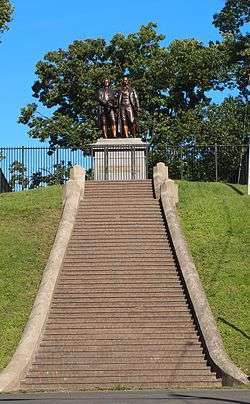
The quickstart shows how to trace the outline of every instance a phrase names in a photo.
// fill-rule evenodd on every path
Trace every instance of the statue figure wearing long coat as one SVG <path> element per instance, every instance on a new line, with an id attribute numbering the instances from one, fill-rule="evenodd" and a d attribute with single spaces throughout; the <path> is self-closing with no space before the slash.
<path id="1" fill-rule="evenodd" d="M 127 76 L 124 76 L 122 82 L 122 86 L 120 90 L 117 95 L 118 101 L 118 133 L 123 134 L 124 137 L 128 138 L 130 134 L 135 137 L 137 123 L 136 121 L 140 107 L 139 106 L 139 100 L 136 91 L 130 84 Z"/>
<path id="2" fill-rule="evenodd" d="M 110 87 L 110 82 L 108 79 L 104 79 L 103 88 L 99 89 L 97 93 L 97 99 L 99 104 L 98 109 L 98 119 L 99 127 L 101 128 L 104 139 L 105 137 L 106 139 L 111 128 L 112 137 L 116 138 L 116 125 L 115 102 L 116 100 L 114 91 Z"/>

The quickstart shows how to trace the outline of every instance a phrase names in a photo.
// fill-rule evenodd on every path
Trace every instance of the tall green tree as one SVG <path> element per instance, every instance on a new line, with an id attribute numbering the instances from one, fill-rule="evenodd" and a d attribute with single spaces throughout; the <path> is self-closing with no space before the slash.
<path id="1" fill-rule="evenodd" d="M 249 0 L 226 0 L 225 5 L 221 11 L 214 15 L 213 23 L 220 31 L 224 39 L 223 44 L 229 57 L 229 62 L 228 69 L 230 72 L 231 79 L 228 83 L 230 87 L 236 87 L 242 97 L 247 103 L 250 95 L 249 87 L 250 79 L 250 34 L 244 29 L 246 24 L 250 22 L 250 4 Z"/>
<path id="2" fill-rule="evenodd" d="M 250 4 L 249 0 L 226 0 L 223 8 L 220 12 L 215 14 L 213 22 L 216 27 L 219 28 L 220 32 L 224 34 L 226 33 L 230 33 L 237 37 L 242 35 L 241 29 L 246 23 L 250 22 Z"/>
<path id="3" fill-rule="evenodd" d="M 163 46 L 164 35 L 158 34 L 156 24 L 151 23 L 128 35 L 117 34 L 108 42 L 101 38 L 74 41 L 68 48 L 49 52 L 37 63 L 36 70 L 37 79 L 32 88 L 36 102 L 30 103 L 21 110 L 19 122 L 28 125 L 30 137 L 49 142 L 52 151 L 57 146 L 87 149 L 89 144 L 95 141 L 99 136 L 96 118 L 96 90 L 101 86 L 104 79 L 109 77 L 115 88 L 119 88 L 123 74 L 128 72 L 131 80 L 138 92 L 141 105 L 139 120 L 141 135 L 149 140 L 153 146 L 152 163 L 161 160 L 171 164 L 173 176 L 188 169 L 188 178 L 205 179 L 214 179 L 215 147 L 210 145 L 231 143 L 240 144 L 246 140 L 249 117 L 247 112 L 248 100 L 248 74 L 249 64 L 247 55 L 249 51 L 246 45 L 247 35 L 240 32 L 244 18 L 235 13 L 234 29 L 230 31 L 219 17 L 225 15 L 223 11 L 215 17 L 216 24 L 222 24 L 220 29 L 223 35 L 223 41 L 206 45 L 195 39 L 174 40 L 167 46 Z M 221 161 L 225 168 L 224 178 L 231 179 L 230 162 L 234 162 L 234 173 L 242 159 L 243 149 L 228 148 Z M 239 96 L 227 99 L 219 105 L 211 103 L 210 90 L 223 90 L 226 86 L 239 88 Z M 200 150 L 199 144 L 204 145 Z"/>
<path id="4" fill-rule="evenodd" d="M 44 106 L 53 111 L 48 117 L 41 116 L 38 112 L 38 103 L 29 104 L 21 111 L 20 123 L 28 124 L 30 136 L 42 140 L 49 140 L 51 147 L 55 145 L 75 147 L 84 147 L 98 137 L 98 133 L 95 116 L 96 104 L 95 92 L 101 86 L 105 77 L 109 77 L 113 83 L 115 87 L 119 88 L 123 74 L 128 70 L 133 81 L 140 94 L 140 99 L 145 111 L 141 121 L 144 130 L 148 116 L 156 107 L 160 107 L 164 97 L 161 93 L 158 82 L 163 60 L 160 43 L 165 37 L 157 34 L 154 23 L 140 28 L 138 33 L 128 35 L 116 34 L 109 43 L 102 39 L 90 39 L 74 41 L 66 50 L 60 50 L 48 53 L 42 61 L 38 62 L 36 69 L 37 79 L 33 86 L 33 96 Z"/>
<path id="5" fill-rule="evenodd" d="M 168 125 L 164 125 L 164 122 L 158 121 L 158 125 L 161 127 L 158 138 L 155 139 L 154 146 L 154 151 L 152 155 L 152 165 L 159 161 L 164 161 L 170 166 L 170 175 L 174 178 L 182 176 L 194 180 L 214 180 L 216 175 L 215 170 L 215 159 L 217 154 L 219 169 L 218 174 L 218 178 L 230 181 L 240 181 L 242 172 L 242 165 L 246 163 L 246 158 L 247 147 L 245 146 L 247 142 L 246 135 L 249 129 L 249 121 L 247 120 L 246 105 L 239 96 L 238 98 L 228 97 L 220 104 L 202 102 L 196 105 L 196 107 L 187 111 L 179 111 L 174 119 L 170 120 Z"/>
<path id="6" fill-rule="evenodd" d="M 47 53 L 42 61 L 38 62 L 36 69 L 37 79 L 33 86 L 33 96 L 39 102 L 30 104 L 22 109 L 19 121 L 29 126 L 29 135 L 42 141 L 49 141 L 52 148 L 57 145 L 84 148 L 99 136 L 95 118 L 96 101 L 95 96 L 97 88 L 101 86 L 104 79 L 107 75 L 118 89 L 123 75 L 128 70 L 131 79 L 139 94 L 142 111 L 140 118 L 140 130 L 142 134 L 155 138 L 155 132 L 160 133 L 175 118 L 179 111 L 188 111 L 201 102 L 210 103 L 206 93 L 218 85 L 227 73 L 224 67 L 227 56 L 223 49 L 215 43 L 207 47 L 197 40 L 176 40 L 166 47 L 161 45 L 165 35 L 157 34 L 157 27 L 154 23 L 150 23 L 146 26 L 142 26 L 138 32 L 127 35 L 115 34 L 108 44 L 104 39 L 91 39 L 74 41 L 66 50 L 61 49 Z M 39 114 L 39 104 L 51 111 L 47 117 Z"/>
<path id="7" fill-rule="evenodd" d="M 6 30 L 8 29 L 8 24 L 11 20 L 11 16 L 13 11 L 13 8 L 9 0 L 0 0 L 0 34 L 1 34 Z"/>

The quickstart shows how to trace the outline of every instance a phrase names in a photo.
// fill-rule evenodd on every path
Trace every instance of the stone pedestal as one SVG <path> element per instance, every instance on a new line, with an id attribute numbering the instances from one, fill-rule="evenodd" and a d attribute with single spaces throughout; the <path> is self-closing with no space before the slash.
<path id="1" fill-rule="evenodd" d="M 127 139 L 121 138 L 115 139 L 99 139 L 96 143 L 92 145 L 93 164 L 94 172 L 94 180 L 126 181 L 127 180 L 142 180 L 147 178 L 147 158 L 148 144 L 142 142 L 140 138 L 129 138 Z"/>

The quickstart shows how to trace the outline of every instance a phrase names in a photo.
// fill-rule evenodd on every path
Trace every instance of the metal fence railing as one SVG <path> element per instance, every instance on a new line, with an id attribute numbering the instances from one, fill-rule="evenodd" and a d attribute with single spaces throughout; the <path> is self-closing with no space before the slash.
<path id="1" fill-rule="evenodd" d="M 57 148 L 53 151 L 47 147 L 4 147 L 0 148 L 0 169 L 2 173 L 0 181 L 9 183 L 10 190 L 17 191 L 55 184 L 63 184 L 69 177 L 69 171 L 72 166 L 78 164 L 86 169 L 87 179 L 104 180 L 122 180 L 145 179 L 148 175 L 148 166 L 147 162 L 148 154 L 148 145 L 119 145 L 119 146 L 104 144 L 106 145 L 90 145 L 88 151 L 83 151 L 79 149 L 73 150 L 65 148 Z M 3 185 L 0 190 L 3 193 Z M 6 191 L 6 183 L 4 188 Z"/>
<path id="2" fill-rule="evenodd" d="M 57 148 L 53 151 L 47 147 L 0 147 L 0 192 L 6 191 L 9 185 L 9 190 L 16 191 L 54 184 L 63 184 L 69 177 L 69 169 L 77 163 L 86 169 L 87 179 L 106 180 L 125 180 L 149 178 L 152 174 L 152 168 L 157 162 L 162 161 L 169 166 L 170 179 L 184 179 L 194 181 L 223 181 L 231 183 L 247 183 L 248 173 L 248 157 L 249 149 L 248 145 L 194 145 L 186 145 L 181 147 L 162 145 L 149 147 L 145 144 L 140 147 L 133 145 L 127 146 L 99 145 L 90 145 L 89 151 L 75 150 L 64 148 Z"/>
<path id="3" fill-rule="evenodd" d="M 149 148 L 147 144 L 134 145 L 132 144 L 125 145 L 99 144 L 91 145 L 90 152 L 91 150 L 92 161 L 93 179 L 98 180 L 120 181 L 141 180 L 148 178 L 148 150 Z"/>
<path id="4" fill-rule="evenodd" d="M 151 157 L 151 166 L 160 161 L 164 162 L 169 168 L 170 178 L 175 179 L 183 179 L 193 181 L 222 181 L 232 183 L 238 183 L 247 184 L 248 172 L 248 159 L 249 147 L 247 144 L 237 145 L 228 144 L 222 145 L 217 144 L 213 145 L 197 145 L 177 147 L 173 146 L 155 147 L 152 152 Z"/>
<path id="5" fill-rule="evenodd" d="M 74 150 L 63 148 L 56 148 L 53 152 L 47 147 L 0 147 L 0 168 L 10 186 L 13 191 L 18 191 L 26 189 L 31 189 L 39 186 L 43 186 L 55 184 L 63 184 L 69 177 L 69 170 L 73 165 L 78 164 L 84 167 L 88 174 L 91 169 L 91 159 L 90 155 L 78 149 Z"/>

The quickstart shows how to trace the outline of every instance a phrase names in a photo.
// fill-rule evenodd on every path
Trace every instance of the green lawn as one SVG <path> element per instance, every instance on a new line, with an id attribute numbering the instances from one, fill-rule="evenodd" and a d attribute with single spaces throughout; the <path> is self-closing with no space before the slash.
<path id="1" fill-rule="evenodd" d="M 180 181 L 179 186 L 180 201 L 178 208 L 183 228 L 192 254 L 220 332 L 222 336 L 227 353 L 238 366 L 249 374 L 250 370 L 250 308 L 249 304 L 250 296 L 250 276 L 249 272 L 250 256 L 250 198 L 247 194 L 247 186 L 232 186 L 220 183 L 199 183 Z"/>
<path id="2" fill-rule="evenodd" d="M 39 189 L 10 194 L 0 194 L 0 369 L 6 366 L 16 348 L 21 336 L 31 310 L 41 278 L 42 272 L 46 263 L 56 232 L 61 212 L 61 188 L 54 186 L 43 189 Z"/>

